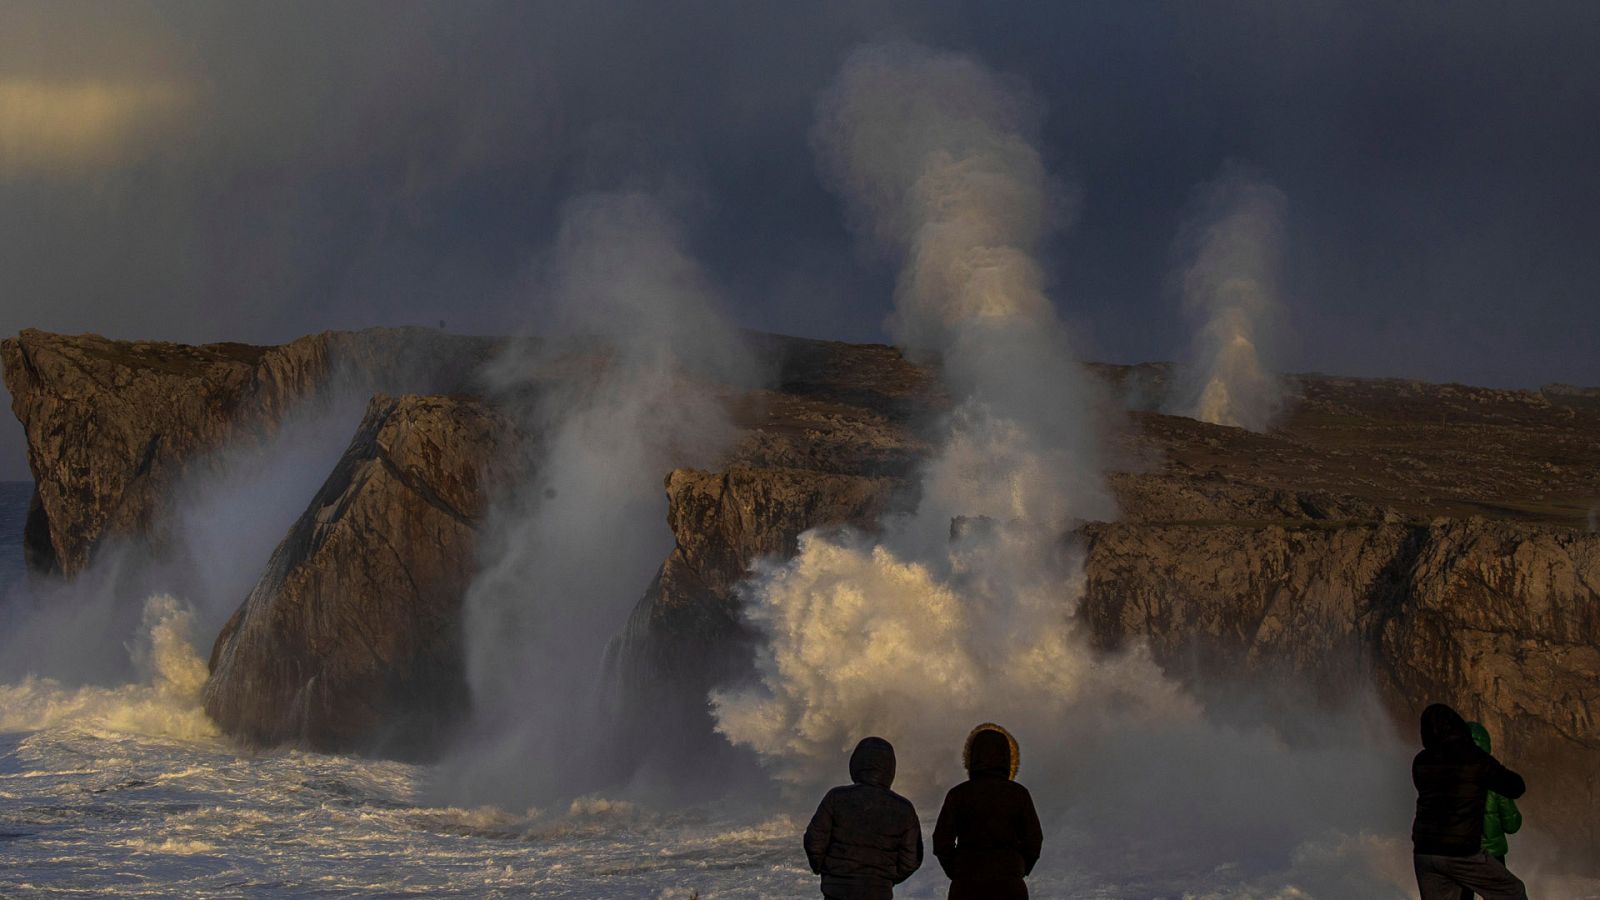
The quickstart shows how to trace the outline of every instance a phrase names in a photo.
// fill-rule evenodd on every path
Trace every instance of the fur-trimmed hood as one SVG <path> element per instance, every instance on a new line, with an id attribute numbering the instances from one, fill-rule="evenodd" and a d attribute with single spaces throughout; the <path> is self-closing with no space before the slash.
<path id="1" fill-rule="evenodd" d="M 963 752 L 963 763 L 970 776 L 984 775 L 998 775 L 1014 781 L 1020 764 L 1020 751 L 1014 736 L 1000 725 L 993 723 L 982 723 L 972 730 L 965 741 Z"/>

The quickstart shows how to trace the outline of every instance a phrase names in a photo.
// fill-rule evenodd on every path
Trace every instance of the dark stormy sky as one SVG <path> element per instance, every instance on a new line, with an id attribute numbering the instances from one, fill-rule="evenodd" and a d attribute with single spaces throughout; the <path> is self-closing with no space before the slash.
<path id="1" fill-rule="evenodd" d="M 899 37 L 969 54 L 1031 86 L 1045 111 L 1043 146 L 1051 168 L 1076 189 L 1075 220 L 1046 246 L 1056 301 L 1089 357 L 1121 361 L 1176 357 L 1190 337 L 1170 280 L 1172 242 L 1192 191 L 1232 161 L 1249 164 L 1288 196 L 1285 368 L 1525 386 L 1557 380 L 1600 385 L 1600 4 L 1433 2 L 806 2 L 595 0 L 567 2 L 79 4 L 0 4 L 0 333 L 31 327 L 133 338 L 275 342 L 318 329 L 446 321 L 451 331 L 500 332 L 530 318 L 529 262 L 549 243 L 563 201 L 586 190 L 640 186 L 681 196 L 693 247 L 742 325 L 805 335 L 881 341 L 893 275 L 886 262 L 857 251 L 838 200 L 820 184 L 808 139 L 817 97 L 856 44 Z M 20 427 L 0 425 L 0 478 L 26 477 Z"/>

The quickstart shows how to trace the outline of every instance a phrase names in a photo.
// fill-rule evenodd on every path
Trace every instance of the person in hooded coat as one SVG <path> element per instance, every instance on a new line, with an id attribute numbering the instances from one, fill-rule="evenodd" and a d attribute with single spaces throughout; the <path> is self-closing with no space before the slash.
<path id="1" fill-rule="evenodd" d="M 1507 835 L 1516 833 L 1522 826 L 1523 818 L 1514 800 L 1490 790 L 1487 795 L 1483 821 L 1482 850 L 1504 865 L 1509 848 Z M 1485 726 L 1477 722 L 1469 722 L 1468 726 L 1473 742 L 1486 753 L 1491 753 L 1491 737 Z M 1471 890 L 1463 889 L 1462 900 L 1469 900 L 1473 895 Z"/>
<path id="2" fill-rule="evenodd" d="M 1524 779 L 1473 743 L 1466 721 L 1452 708 L 1443 704 L 1432 704 L 1421 715 L 1422 749 L 1413 760 L 1412 776 L 1418 795 L 1412 832 L 1415 871 L 1422 900 L 1459 900 L 1465 888 L 1488 900 L 1527 900 L 1525 885 L 1483 849 L 1482 842 L 1487 798 L 1490 790 L 1513 800 L 1525 794 Z"/>
<path id="3" fill-rule="evenodd" d="M 988 722 L 975 728 L 967 738 L 963 757 L 970 778 L 947 792 L 933 835 L 934 852 L 951 883 L 949 900 L 1026 900 L 1028 893 L 1025 880 L 1040 857 L 1043 832 L 1028 789 L 1014 780 L 1021 759 L 1015 739 L 1000 726 Z"/>
<path id="4" fill-rule="evenodd" d="M 821 893 L 831 900 L 886 900 L 893 896 L 893 886 L 905 881 L 920 867 L 923 857 L 921 828 L 913 804 L 890 789 L 895 775 L 896 762 L 892 744 L 880 737 L 866 737 L 859 742 L 848 761 L 852 785 L 833 788 L 822 799 L 804 834 L 803 844 L 811 870 L 821 876 Z"/>

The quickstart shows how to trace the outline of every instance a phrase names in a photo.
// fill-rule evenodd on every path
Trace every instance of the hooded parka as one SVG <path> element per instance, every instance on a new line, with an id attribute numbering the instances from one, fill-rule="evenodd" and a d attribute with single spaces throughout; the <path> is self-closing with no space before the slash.
<path id="1" fill-rule="evenodd" d="M 893 887 L 911 876 L 922 863 L 923 849 L 920 825 L 912 803 L 890 790 L 896 766 L 892 745 L 880 737 L 868 737 L 859 742 L 848 763 L 852 785 L 833 788 L 825 795 L 804 834 L 804 848 L 812 871 L 821 875 L 822 895 L 837 900 L 885 900 L 892 897 Z"/>
<path id="2" fill-rule="evenodd" d="M 1445 704 L 1432 704 L 1421 714 L 1421 735 L 1424 749 L 1415 756 L 1411 772 L 1418 795 L 1412 833 L 1415 854 L 1464 858 L 1480 853 L 1488 792 L 1493 791 L 1513 800 L 1525 794 L 1524 780 L 1473 743 L 1466 721 L 1453 709 Z"/>
<path id="3" fill-rule="evenodd" d="M 999 725 L 980 725 L 968 736 L 964 757 L 970 778 L 947 792 L 933 835 L 934 852 L 946 874 L 951 878 L 950 900 L 1010 900 L 1029 896 L 1024 880 L 1041 856 L 1042 830 L 1028 789 L 1013 780 L 1020 761 L 1016 740 Z"/>
<path id="4" fill-rule="evenodd" d="M 1503 861 L 1509 850 L 1507 835 L 1516 833 L 1521 828 L 1523 820 L 1515 801 L 1491 790 L 1486 798 L 1481 846 L 1484 852 Z M 1491 753 L 1491 738 L 1486 728 L 1480 723 L 1470 721 L 1468 725 L 1473 742 L 1486 753 Z"/>

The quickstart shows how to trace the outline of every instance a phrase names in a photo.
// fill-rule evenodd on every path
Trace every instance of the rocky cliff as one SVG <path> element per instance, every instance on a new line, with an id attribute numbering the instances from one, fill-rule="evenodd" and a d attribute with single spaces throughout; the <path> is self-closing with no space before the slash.
<path id="1" fill-rule="evenodd" d="M 350 446 L 302 516 L 274 552 L 259 583 L 215 640 L 204 697 L 206 712 L 229 733 L 260 746 L 291 742 L 325 750 L 424 755 L 437 748 L 451 725 L 469 708 L 460 645 L 461 600 L 473 574 L 476 532 L 493 486 L 509 484 L 515 432 L 505 420 L 477 401 L 457 397 L 379 396 L 374 398 Z"/>
<path id="2" fill-rule="evenodd" d="M 1495 728 L 1497 745 L 1536 779 L 1527 806 L 1538 822 L 1570 826 L 1579 848 L 1598 849 L 1596 679 L 1600 674 L 1600 539 L 1591 523 L 1600 508 L 1600 405 L 1587 390 L 1502 391 L 1401 381 L 1299 376 L 1291 415 L 1265 435 L 1146 412 L 1168 377 L 1165 366 L 1095 367 L 1128 414 L 1108 414 L 1118 521 L 1084 525 L 1087 593 L 1076 606 L 1077 623 L 1104 653 L 1143 639 L 1171 674 L 1196 684 L 1273 679 L 1287 671 L 1333 699 L 1353 681 L 1375 685 L 1407 736 L 1423 704 L 1444 699 Z M 457 396 L 375 401 L 344 459 L 273 557 L 267 573 L 217 643 L 207 708 L 231 733 L 261 744 L 288 740 L 325 748 L 425 748 L 463 707 L 452 625 L 468 577 L 487 477 L 503 477 L 506 423 L 480 402 Z M 792 555 L 800 532 L 829 524 L 872 528 L 885 510 L 915 503 L 915 468 L 929 448 L 921 428 L 947 406 L 933 373 L 889 348 L 752 336 L 771 386 L 728 398 L 740 439 L 718 470 L 663 472 L 675 545 L 615 646 L 616 666 L 640 706 L 704 716 L 703 690 L 747 661 L 737 586 L 758 560 Z M 28 431 L 42 510 L 30 524 L 37 557 L 71 571 L 103 536 L 147 527 L 165 484 L 219 443 L 263 428 L 331 368 L 311 349 L 132 345 L 29 333 L 4 345 L 7 378 Z M 460 371 L 488 345 L 429 350 Z"/>
<path id="3" fill-rule="evenodd" d="M 1525 806 L 1544 823 L 1568 823 L 1583 846 L 1600 846 L 1596 814 L 1600 809 L 1600 731 L 1595 720 L 1600 693 L 1600 536 L 1534 524 L 1474 518 L 1414 524 L 1384 523 L 1163 524 L 1125 523 L 1090 526 L 1081 617 L 1100 649 L 1115 649 L 1134 638 L 1145 640 L 1169 674 L 1202 684 L 1259 683 L 1288 674 L 1334 703 L 1360 685 L 1372 684 L 1395 716 L 1401 735 L 1414 735 L 1416 714 L 1424 703 L 1441 699 L 1487 725 L 1497 737 L 1497 752 L 1537 778 Z"/>
<path id="4" fill-rule="evenodd" d="M 102 541 L 119 536 L 159 541 L 165 504 L 180 478 L 214 451 L 267 437 L 295 407 L 335 386 L 361 391 L 461 390 L 496 343 L 486 339 L 448 336 L 422 329 L 372 329 L 360 332 L 325 332 L 271 348 L 232 343 L 193 346 L 159 342 L 112 341 L 95 335 L 65 336 L 28 329 L 0 343 L 0 367 L 25 433 L 36 491 L 26 529 L 25 548 L 31 569 L 71 574 L 83 570 Z"/>

